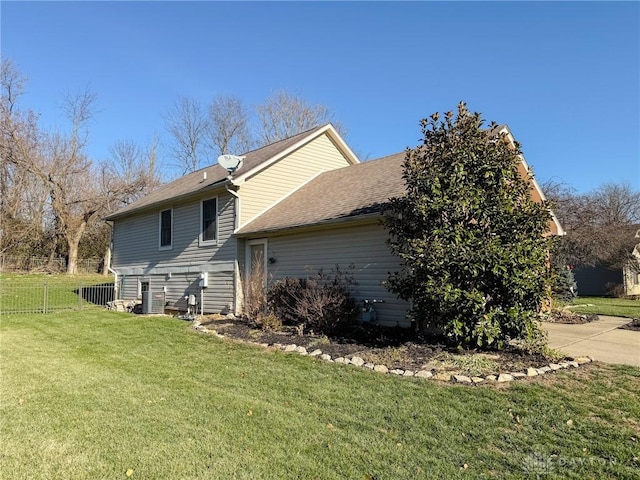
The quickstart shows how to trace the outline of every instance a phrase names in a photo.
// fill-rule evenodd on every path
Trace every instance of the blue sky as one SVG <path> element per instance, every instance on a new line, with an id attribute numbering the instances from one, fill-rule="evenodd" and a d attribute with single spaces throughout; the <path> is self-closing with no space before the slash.
<path id="1" fill-rule="evenodd" d="M 11 59 L 29 79 L 23 105 L 40 113 L 43 127 L 64 126 L 60 105 L 65 92 L 75 93 L 88 87 L 98 95 L 98 111 L 91 124 L 89 153 L 97 159 L 107 158 L 109 146 L 119 140 L 132 140 L 145 145 L 155 134 L 166 139 L 163 116 L 178 96 L 189 96 L 207 103 L 218 93 L 235 94 L 249 105 L 263 102 L 270 93 L 284 89 L 331 108 L 348 130 L 346 139 L 355 151 L 371 160 L 418 144 L 420 136 L 419 120 L 436 111 L 453 110 L 461 99 L 486 119 L 509 124 L 539 180 L 561 180 L 584 192 L 606 182 L 626 182 L 640 190 L 640 2 L 408 2 L 236 3 L 216 2 L 16 2 L 3 0 L 0 5 L 2 57 Z"/>

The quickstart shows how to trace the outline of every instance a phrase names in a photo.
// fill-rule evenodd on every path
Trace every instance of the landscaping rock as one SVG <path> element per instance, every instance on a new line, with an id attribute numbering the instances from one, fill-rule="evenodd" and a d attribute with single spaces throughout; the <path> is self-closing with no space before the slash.
<path id="1" fill-rule="evenodd" d="M 357 356 L 353 356 L 351 359 L 351 363 L 356 366 L 363 366 L 365 362 L 362 358 Z"/>
<path id="2" fill-rule="evenodd" d="M 475 376 L 473 377 L 471 377 L 471 381 L 475 384 L 481 383 L 485 381 L 485 379 L 481 377 Z"/>
<path id="3" fill-rule="evenodd" d="M 374 371 L 385 374 L 389 372 L 388 368 L 384 365 L 375 365 L 373 369 Z"/>
<path id="4" fill-rule="evenodd" d="M 430 372 L 432 371 L 424 370 L 420 370 L 422 371 L 418 371 L 415 375 L 415 377 L 427 379 L 432 377 L 434 375 Z"/>
<path id="5" fill-rule="evenodd" d="M 295 350 L 296 352 L 302 355 L 307 355 L 308 353 L 305 347 L 301 346 L 297 346 Z"/>
<path id="6" fill-rule="evenodd" d="M 404 370 L 400 369 L 394 369 L 389 372 L 392 374 L 398 375 L 402 375 L 404 374 Z"/>
<path id="7" fill-rule="evenodd" d="M 298 345 L 292 344 L 284 346 L 284 351 L 287 352 L 293 352 L 296 350 L 297 346 Z"/>
<path id="8" fill-rule="evenodd" d="M 537 376 L 538 374 L 537 369 L 532 367 L 529 367 L 527 370 L 527 376 L 531 377 L 533 376 Z"/>
<path id="9" fill-rule="evenodd" d="M 308 354 L 310 355 L 308 356 L 316 357 L 314 356 L 318 356 L 322 354 L 322 351 L 318 349 L 317 349 Z"/>
<path id="10" fill-rule="evenodd" d="M 541 370 L 545 373 L 552 371 L 551 367 L 547 366 L 544 366 L 539 369 L 540 370 Z"/>
<path id="11" fill-rule="evenodd" d="M 544 375 L 546 372 L 546 370 L 544 370 L 541 368 L 536 368 L 537 373 L 540 375 Z"/>
<path id="12" fill-rule="evenodd" d="M 405 370 L 403 376 L 410 377 L 411 377 L 415 376 L 415 372 L 414 372 L 410 370 Z"/>
<path id="13" fill-rule="evenodd" d="M 576 362 L 580 365 L 584 364 L 589 363 L 592 361 L 590 357 L 578 357 L 573 360 Z"/>
<path id="14" fill-rule="evenodd" d="M 332 361 L 332 357 L 330 355 L 326 354 L 322 354 L 318 357 L 321 359 L 327 361 Z"/>
<path id="15" fill-rule="evenodd" d="M 372 363 L 368 362 L 364 364 L 363 367 L 369 369 L 373 370 L 375 365 Z"/>
<path id="16" fill-rule="evenodd" d="M 579 364 L 575 361 L 569 361 L 567 362 L 568 366 L 570 366 L 575 368 L 579 367 Z"/>
<path id="17" fill-rule="evenodd" d="M 559 364 L 551 363 L 549 365 L 550 369 L 555 371 L 561 369 L 561 366 Z"/>
<path id="18" fill-rule="evenodd" d="M 497 376 L 493 375 L 489 375 L 484 379 L 487 381 L 495 381 L 497 380 Z"/>
<path id="19" fill-rule="evenodd" d="M 334 360 L 335 363 L 339 363 L 344 364 L 349 362 L 343 357 L 339 357 L 335 359 Z"/>
<path id="20" fill-rule="evenodd" d="M 569 366 L 567 362 L 560 362 L 559 364 L 561 368 L 565 369 Z"/>
<path id="21" fill-rule="evenodd" d="M 472 383 L 472 381 L 470 377 L 463 375 L 453 375 L 453 379 L 454 379 L 456 383 Z"/>
<path id="22" fill-rule="evenodd" d="M 451 376 L 449 373 L 441 372 L 437 372 L 434 376 L 433 374 L 433 379 L 443 381 L 449 382 L 451 380 Z"/>
<path id="23" fill-rule="evenodd" d="M 522 378 L 527 376 L 527 374 L 522 372 L 511 372 L 510 374 L 514 379 L 518 378 Z"/>
<path id="24" fill-rule="evenodd" d="M 497 382 L 501 383 L 505 382 L 509 382 L 514 380 L 514 378 L 513 376 L 509 374 L 504 373 L 499 375 L 497 379 Z"/>

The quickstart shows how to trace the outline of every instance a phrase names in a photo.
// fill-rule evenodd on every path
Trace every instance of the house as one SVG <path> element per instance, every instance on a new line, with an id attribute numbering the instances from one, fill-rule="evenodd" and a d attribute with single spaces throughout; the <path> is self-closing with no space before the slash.
<path id="1" fill-rule="evenodd" d="M 402 174 L 403 152 L 375 160 L 361 163 L 330 123 L 246 154 L 242 167 L 230 174 L 219 165 L 212 165 L 170 183 L 108 217 L 112 224 L 113 269 L 116 273 L 120 299 L 139 299 L 144 291 L 164 291 L 168 303 L 185 306 L 185 297 L 195 295 L 203 312 L 242 312 L 243 280 L 258 272 L 267 284 L 283 277 L 303 277 L 311 270 L 353 266 L 353 273 L 358 284 L 353 292 L 357 299 L 379 299 L 385 301 L 376 307 L 379 324 L 408 326 L 405 316 L 407 304 L 387 291 L 381 284 L 391 271 L 399 269 L 399 260 L 389 252 L 386 244 L 387 234 L 380 223 L 380 210 L 390 197 L 403 195 L 405 190 Z M 531 194 L 537 199 L 545 199 L 534 179 Z M 553 218 L 552 233 L 561 233 L 561 227 Z M 529 169 L 522 158 L 522 172 L 526 175 Z"/>
<path id="2" fill-rule="evenodd" d="M 640 243 L 636 243 L 633 247 L 628 258 L 621 267 L 620 261 L 613 264 L 598 263 L 594 265 L 582 264 L 576 266 L 573 273 L 577 284 L 579 294 L 583 296 L 619 296 L 640 297 Z M 640 242 L 640 230 L 638 225 L 629 224 L 616 226 L 617 234 L 629 239 L 634 238 L 636 242 Z"/>
<path id="3" fill-rule="evenodd" d="M 623 269 L 624 289 L 625 296 L 636 297 L 640 297 L 640 243 L 635 245 L 635 246 L 632 252 L 632 257 L 625 265 Z M 640 242 L 640 230 L 637 230 L 635 236 L 636 241 Z"/>

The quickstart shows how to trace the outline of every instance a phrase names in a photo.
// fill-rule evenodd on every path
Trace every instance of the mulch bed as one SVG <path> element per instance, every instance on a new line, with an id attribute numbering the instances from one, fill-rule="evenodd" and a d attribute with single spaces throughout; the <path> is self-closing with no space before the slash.
<path id="1" fill-rule="evenodd" d="M 545 320 L 552 323 L 571 324 L 583 324 L 588 323 L 599 320 L 598 315 L 594 314 L 579 314 L 566 309 L 561 310 L 553 310 Z"/>
<path id="2" fill-rule="evenodd" d="M 277 331 L 261 329 L 254 323 L 245 319 L 218 318 L 214 316 L 201 319 L 201 325 L 227 337 L 240 340 L 271 345 L 278 344 L 303 346 L 310 352 L 317 348 L 332 358 L 358 356 L 367 362 L 386 365 L 389 369 L 418 370 L 427 366 L 436 370 L 443 365 L 442 361 L 443 357 L 479 354 L 496 365 L 496 372 L 520 371 L 529 367 L 538 367 L 549 364 L 549 359 L 540 354 L 530 354 L 512 347 L 499 352 L 483 352 L 476 350 L 450 348 L 443 343 L 433 339 L 421 337 L 409 329 L 383 327 L 371 325 L 364 326 L 356 325 L 331 337 L 312 335 L 299 335 L 295 328 L 287 327 Z"/>
<path id="3" fill-rule="evenodd" d="M 632 321 L 618 328 L 621 329 L 636 331 L 640 331 L 640 319 L 636 318 L 637 319 L 630 320 Z"/>

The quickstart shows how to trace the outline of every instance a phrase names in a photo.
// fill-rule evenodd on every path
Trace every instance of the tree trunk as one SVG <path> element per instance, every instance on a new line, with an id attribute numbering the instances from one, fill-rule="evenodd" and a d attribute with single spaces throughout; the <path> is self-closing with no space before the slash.
<path id="1" fill-rule="evenodd" d="M 109 244 L 106 249 L 104 256 L 103 263 L 102 271 L 102 275 L 106 275 L 105 276 L 109 274 L 109 268 L 111 264 L 111 248 Z"/>
<path id="2" fill-rule="evenodd" d="M 68 248 L 68 253 L 67 274 L 72 275 L 77 274 L 77 266 L 79 243 L 81 239 L 84 232 L 86 226 L 86 222 L 82 222 L 76 231 L 67 233 L 66 237 Z"/>

